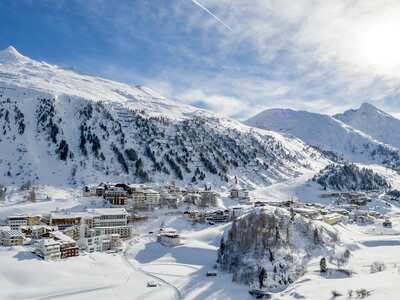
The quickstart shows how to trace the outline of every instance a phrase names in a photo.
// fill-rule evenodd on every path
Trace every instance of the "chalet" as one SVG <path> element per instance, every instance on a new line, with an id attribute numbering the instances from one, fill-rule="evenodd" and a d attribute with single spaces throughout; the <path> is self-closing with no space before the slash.
<path id="1" fill-rule="evenodd" d="M 36 254 L 44 260 L 47 261 L 52 261 L 57 260 L 61 258 L 60 244 L 61 243 L 53 239 L 42 239 L 44 240 L 40 240 L 35 251 Z"/>
<path id="2" fill-rule="evenodd" d="M 6 226 L 2 228 L 0 226 L 0 242 L 2 245 L 7 247 L 21 245 L 23 244 L 25 238 L 24 234 L 20 231 L 18 230 L 14 230 L 9 227 Z"/>

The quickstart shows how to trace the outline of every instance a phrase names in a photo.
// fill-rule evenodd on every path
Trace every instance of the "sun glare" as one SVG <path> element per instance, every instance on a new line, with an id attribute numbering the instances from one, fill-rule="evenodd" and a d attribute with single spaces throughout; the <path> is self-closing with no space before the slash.
<path id="1" fill-rule="evenodd" d="M 400 38 L 399 34 L 400 30 L 400 20 L 387 20 L 383 19 L 365 26 L 360 34 L 359 42 L 357 46 L 358 50 L 358 59 L 368 67 L 373 67 L 378 73 L 390 73 L 400 70 Z"/>

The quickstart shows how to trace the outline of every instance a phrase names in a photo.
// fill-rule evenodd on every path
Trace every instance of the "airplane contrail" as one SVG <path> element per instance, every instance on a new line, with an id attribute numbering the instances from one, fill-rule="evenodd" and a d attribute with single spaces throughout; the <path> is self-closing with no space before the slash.
<path id="1" fill-rule="evenodd" d="M 233 32 L 233 29 L 225 23 L 218 17 L 214 14 L 208 9 L 206 7 L 196 0 L 191 0 L 192 2 L 203 10 L 210 15 L 221 24 L 226 28 L 232 32 Z"/>

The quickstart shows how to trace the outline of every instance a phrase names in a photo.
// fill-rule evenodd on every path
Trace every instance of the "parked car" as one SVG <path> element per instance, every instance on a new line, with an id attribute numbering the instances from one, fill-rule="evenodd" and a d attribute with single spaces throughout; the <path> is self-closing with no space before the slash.
<path id="1" fill-rule="evenodd" d="M 151 288 L 156 287 L 158 286 L 158 283 L 154 281 L 151 281 L 147 282 L 147 287 L 153 287 Z"/>

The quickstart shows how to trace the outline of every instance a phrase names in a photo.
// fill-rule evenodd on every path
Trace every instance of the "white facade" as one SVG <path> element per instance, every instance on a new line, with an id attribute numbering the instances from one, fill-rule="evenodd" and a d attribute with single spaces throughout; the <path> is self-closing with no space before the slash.
<path id="1" fill-rule="evenodd" d="M 144 191 L 146 205 L 152 207 L 160 205 L 160 193 L 156 191 L 149 189 Z"/>
<path id="2" fill-rule="evenodd" d="M 136 189 L 132 194 L 132 203 L 133 209 L 147 209 L 155 207 L 160 205 L 160 193 L 154 190 L 148 189 Z"/>
<path id="3" fill-rule="evenodd" d="M 28 224 L 28 216 L 24 215 L 19 215 L 21 216 L 11 216 L 7 217 L 7 225 L 11 227 L 11 229 L 18 229 L 22 226 L 27 226 Z"/>
<path id="4" fill-rule="evenodd" d="M 79 244 L 80 248 L 89 252 L 102 251 L 114 249 L 120 245 L 120 238 L 129 238 L 132 233 L 132 228 L 128 223 L 128 214 L 125 208 L 103 208 L 97 209 L 88 210 L 88 213 L 81 224 Z"/>
<path id="5" fill-rule="evenodd" d="M 121 245 L 121 242 L 119 234 L 101 235 L 97 235 L 93 230 L 92 234 L 87 235 L 89 236 L 84 237 L 79 240 L 79 244 L 80 248 L 87 251 L 88 252 L 101 252 L 117 248 Z"/>
<path id="6" fill-rule="evenodd" d="M 133 209 L 138 209 L 147 207 L 146 206 L 146 198 L 143 190 L 137 190 L 132 193 L 132 201 Z"/>
<path id="7" fill-rule="evenodd" d="M 48 261 L 57 260 L 61 258 L 60 243 L 52 239 L 44 239 L 39 242 L 36 250 L 37 254 L 41 257 L 46 261 Z"/>

